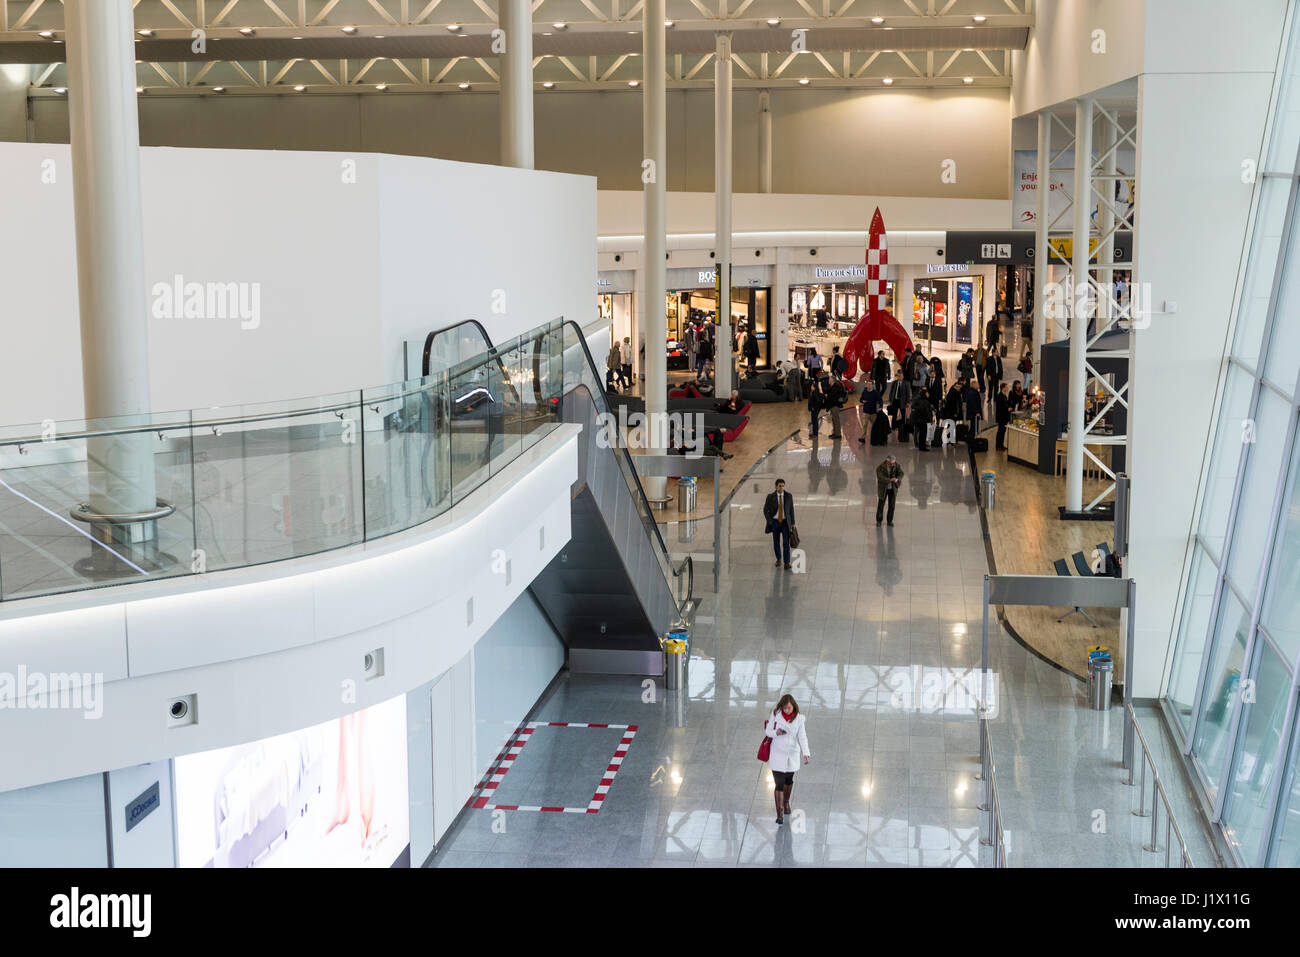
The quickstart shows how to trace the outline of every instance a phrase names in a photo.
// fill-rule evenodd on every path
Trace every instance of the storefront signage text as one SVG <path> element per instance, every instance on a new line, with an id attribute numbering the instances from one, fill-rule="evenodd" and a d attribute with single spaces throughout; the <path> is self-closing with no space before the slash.
<path id="1" fill-rule="evenodd" d="M 970 272 L 972 268 L 970 264 L 956 263 L 950 264 L 926 264 L 926 272 L 930 274 L 941 273 L 965 273 Z"/>
<path id="2" fill-rule="evenodd" d="M 843 279 L 866 278 L 866 270 L 865 266 L 829 267 L 816 266 L 814 271 L 816 279 Z"/>

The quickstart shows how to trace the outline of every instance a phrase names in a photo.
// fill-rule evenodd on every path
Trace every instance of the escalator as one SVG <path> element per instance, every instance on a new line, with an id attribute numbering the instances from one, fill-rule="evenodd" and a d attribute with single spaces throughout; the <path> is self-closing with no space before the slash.
<path id="1" fill-rule="evenodd" d="M 483 326 L 472 320 L 428 334 L 421 368 L 424 375 L 466 359 L 479 342 L 479 354 L 501 355 L 502 375 L 492 377 L 498 388 L 483 399 L 492 406 L 533 408 L 567 422 L 583 426 L 578 441 L 578 475 L 572 487 L 571 540 L 529 587 L 567 649 L 569 670 L 584 673 L 656 675 L 664 672 L 660 638 L 677 617 L 690 612 L 693 569 L 689 558 L 674 568 L 635 468 L 634 457 L 624 448 L 610 448 L 600 441 L 602 417 L 612 414 L 603 389 L 603 378 L 576 323 L 559 321 L 525 334 L 510 344 L 494 347 Z M 458 415 L 458 393 L 466 388 L 452 390 L 452 416 Z M 523 356 L 527 369 L 506 368 Z M 532 396 L 519 395 L 531 382 Z"/>

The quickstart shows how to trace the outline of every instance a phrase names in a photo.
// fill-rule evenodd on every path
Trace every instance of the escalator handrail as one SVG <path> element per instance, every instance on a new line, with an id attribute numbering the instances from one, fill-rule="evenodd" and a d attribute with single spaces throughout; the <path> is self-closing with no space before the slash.
<path id="1" fill-rule="evenodd" d="M 439 336 L 465 325 L 473 325 L 479 330 L 485 343 L 490 351 L 495 351 L 495 347 L 484 326 L 477 319 L 463 319 L 446 327 L 429 332 L 425 340 L 422 358 L 421 371 L 422 377 L 427 377 L 430 373 L 431 351 L 434 340 Z"/>
<path id="2" fill-rule="evenodd" d="M 653 519 L 653 513 L 630 452 L 624 447 L 620 446 L 616 451 L 620 452 L 630 467 L 629 472 L 635 483 L 637 494 L 645 508 L 645 513 Z M 575 332 L 577 340 L 592 371 L 594 380 L 598 383 L 601 381 L 598 373 L 598 368 L 588 348 L 585 337 L 577 323 L 571 320 L 561 320 L 562 325 L 571 326 Z M 652 525 L 655 541 L 671 568 L 668 550 L 655 521 Z M 607 398 L 601 389 L 599 401 L 592 395 L 598 411 L 606 415 L 611 414 Z"/>

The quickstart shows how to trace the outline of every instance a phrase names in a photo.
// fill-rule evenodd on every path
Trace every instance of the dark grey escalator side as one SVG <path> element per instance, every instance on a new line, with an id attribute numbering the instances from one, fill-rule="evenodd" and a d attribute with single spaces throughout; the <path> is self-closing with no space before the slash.
<path id="1" fill-rule="evenodd" d="M 677 606 L 641 514 L 616 456 L 627 455 L 623 450 L 604 447 L 598 440 L 597 406 L 588 389 L 579 386 L 564 395 L 563 421 L 581 424 L 578 477 L 572 487 L 572 530 L 569 542 L 529 587 L 568 648 L 569 669 L 576 672 L 657 675 L 664 671 L 659 638 L 676 616 Z"/>

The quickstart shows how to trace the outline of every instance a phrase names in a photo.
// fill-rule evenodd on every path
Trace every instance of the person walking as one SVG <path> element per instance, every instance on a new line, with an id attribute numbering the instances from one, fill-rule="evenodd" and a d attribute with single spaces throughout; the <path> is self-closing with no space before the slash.
<path id="1" fill-rule="evenodd" d="M 837 439 L 842 438 L 841 429 L 841 411 L 847 399 L 847 392 L 841 378 L 835 377 L 824 383 L 825 399 L 824 406 L 828 409 L 831 426 L 831 439 Z"/>
<path id="2" fill-rule="evenodd" d="M 997 424 L 997 432 L 995 444 L 995 450 L 1006 450 L 1006 438 L 1007 426 L 1010 420 L 1010 410 L 1006 384 L 1002 383 L 995 398 L 995 420 Z"/>
<path id="3" fill-rule="evenodd" d="M 964 389 L 965 410 L 967 422 L 967 430 L 968 441 L 972 440 L 979 434 L 979 421 L 982 417 L 983 409 L 982 399 L 972 380 L 967 380 Z"/>
<path id="4" fill-rule="evenodd" d="M 875 382 L 877 391 L 883 395 L 886 384 L 890 378 L 890 364 L 882 349 L 878 351 L 871 367 L 871 377 Z"/>
<path id="5" fill-rule="evenodd" d="M 697 371 L 697 375 L 702 374 L 705 365 L 711 361 L 713 357 L 713 343 L 711 337 L 703 336 L 698 340 L 696 351 Z"/>
<path id="6" fill-rule="evenodd" d="M 767 495 L 763 508 L 763 513 L 766 520 L 766 533 L 773 535 L 773 546 L 776 559 L 775 566 L 780 567 L 783 563 L 786 570 L 791 569 L 791 534 L 795 527 L 794 503 L 791 493 L 785 491 L 785 480 L 778 478 L 775 482 L 774 491 Z"/>
<path id="7" fill-rule="evenodd" d="M 825 405 L 826 395 L 824 389 L 823 380 L 820 374 L 814 374 L 810 380 L 808 392 L 808 408 L 810 419 L 809 434 L 813 437 L 818 436 L 819 420 L 820 414 Z"/>
<path id="8" fill-rule="evenodd" d="M 607 357 L 607 364 L 606 387 L 607 391 L 612 391 L 616 382 L 621 384 L 621 388 L 626 389 L 626 384 L 623 379 L 621 352 L 619 343 L 616 339 L 612 344 Z"/>
<path id="9" fill-rule="evenodd" d="M 963 418 L 964 398 L 962 390 L 963 384 L 962 379 L 957 379 L 944 399 L 940 415 L 940 427 L 942 434 L 941 444 L 945 446 L 949 443 L 949 436 L 955 443 L 955 436 L 956 422 Z M 948 431 L 950 422 L 952 431 Z"/>
<path id="10" fill-rule="evenodd" d="M 887 523 L 893 527 L 897 492 L 904 473 L 891 452 L 876 469 L 878 501 L 876 511 L 876 525 L 880 526 L 885 515 L 885 506 L 888 502 Z"/>
<path id="11" fill-rule="evenodd" d="M 805 366 L 811 379 L 819 376 L 823 368 L 823 361 L 814 346 L 809 352 L 805 360 Z"/>
<path id="12" fill-rule="evenodd" d="M 748 331 L 745 335 L 743 349 L 743 353 L 748 365 L 748 370 L 751 376 L 756 375 L 756 365 L 760 352 L 756 336 L 752 331 Z"/>
<path id="13" fill-rule="evenodd" d="M 1003 361 L 1000 355 L 995 351 L 990 351 L 985 368 L 990 398 L 994 401 L 999 393 L 1004 371 Z"/>
<path id="14" fill-rule="evenodd" d="M 975 375 L 975 364 L 974 349 L 968 348 L 958 361 L 956 367 L 957 377 L 969 380 Z"/>
<path id="15" fill-rule="evenodd" d="M 916 450 L 923 451 L 929 450 L 928 441 L 928 428 L 933 422 L 933 411 L 928 397 L 924 392 L 916 393 L 912 403 L 909 423 L 915 434 L 914 438 Z"/>
<path id="16" fill-rule="evenodd" d="M 1030 387 L 1033 368 L 1033 361 L 1031 351 L 1027 348 L 1019 363 L 1017 368 L 1023 377 L 1023 389 L 1027 391 Z"/>
<path id="17" fill-rule="evenodd" d="M 778 826 L 784 822 L 784 815 L 792 813 L 791 798 L 795 774 L 799 767 L 800 756 L 805 766 L 810 762 L 811 754 L 806 733 L 806 722 L 793 696 L 787 693 L 781 697 L 765 727 L 765 734 L 771 741 L 768 761 L 774 784 L 774 793 Z"/>
<path id="18" fill-rule="evenodd" d="M 974 359 L 974 365 L 978 381 L 978 387 L 982 396 L 985 392 L 985 384 L 986 369 L 989 353 L 984 344 L 982 342 L 975 352 Z"/>
<path id="19" fill-rule="evenodd" d="M 860 398 L 860 407 L 861 419 L 860 426 L 861 436 L 857 441 L 861 444 L 865 444 L 868 436 L 872 434 L 875 420 L 881 409 L 881 393 L 877 390 L 875 380 L 869 379 L 863 384 L 863 388 Z"/>
<path id="20" fill-rule="evenodd" d="M 988 343 L 989 352 L 994 353 L 998 351 L 998 344 L 1001 337 L 1001 326 L 1000 317 L 995 314 L 989 321 L 986 328 L 986 340 Z"/>

